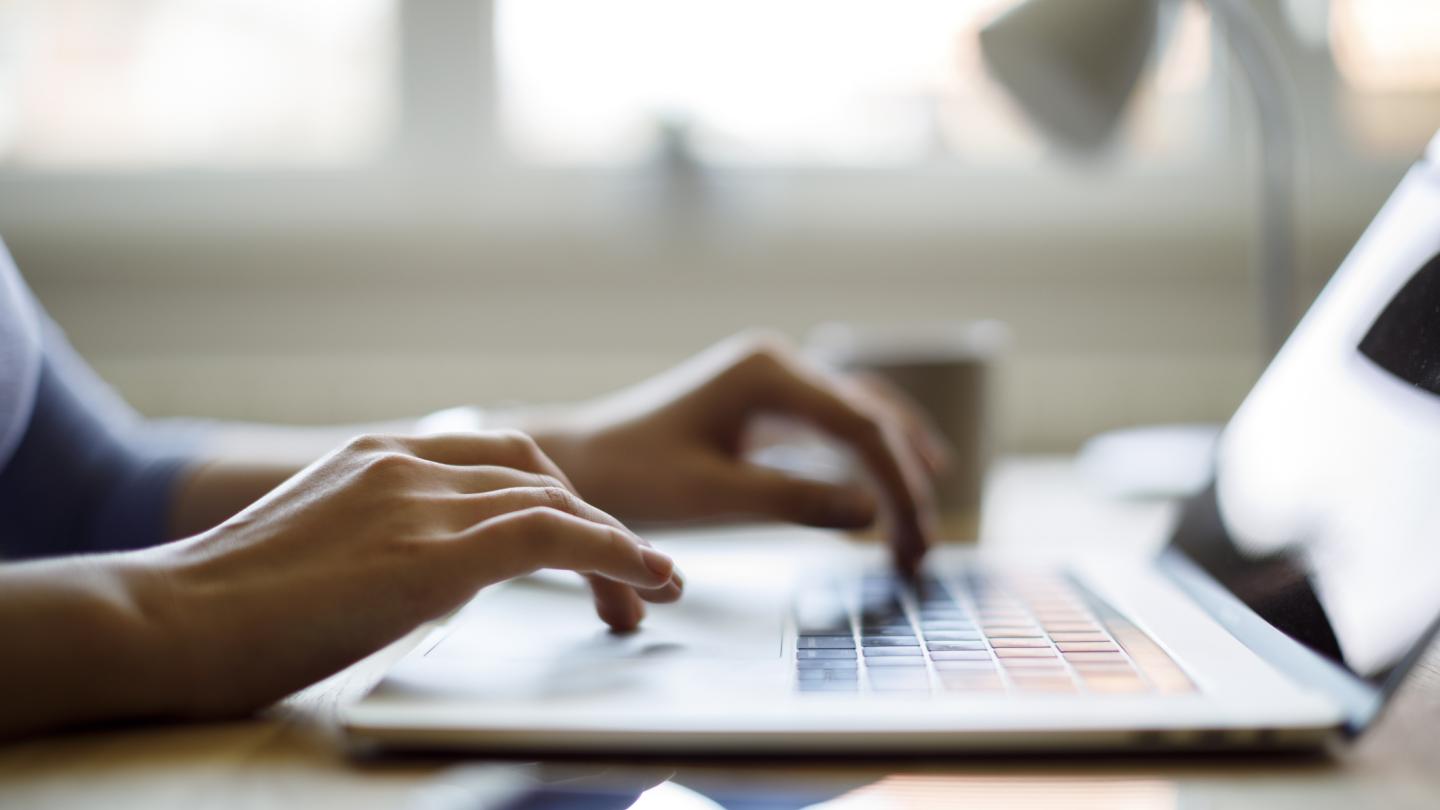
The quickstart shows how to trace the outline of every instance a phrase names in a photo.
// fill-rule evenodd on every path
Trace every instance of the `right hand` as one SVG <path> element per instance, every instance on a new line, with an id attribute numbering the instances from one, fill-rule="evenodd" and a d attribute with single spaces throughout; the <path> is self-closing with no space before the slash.
<path id="1" fill-rule="evenodd" d="M 579 499 L 561 472 L 524 433 L 495 432 L 418 438 L 363 436 L 319 461 L 220 526 L 191 539 L 124 556 L 140 609 L 154 622 L 153 650 L 176 658 L 192 693 L 179 713 L 208 718 L 253 710 L 334 672 L 464 603 L 481 587 L 543 568 L 571 569 L 589 577 L 601 618 L 618 630 L 632 629 L 644 614 L 638 596 L 655 602 L 678 599 L 683 584 L 670 558 L 652 548 L 610 516 Z"/>

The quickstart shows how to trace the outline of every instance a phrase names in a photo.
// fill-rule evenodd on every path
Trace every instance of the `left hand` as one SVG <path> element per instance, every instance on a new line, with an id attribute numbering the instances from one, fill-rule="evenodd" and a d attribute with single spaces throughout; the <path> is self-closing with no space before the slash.
<path id="1" fill-rule="evenodd" d="M 870 525 L 884 506 L 896 565 L 904 572 L 914 572 L 934 536 L 932 477 L 944 463 L 943 446 L 920 413 L 894 390 L 873 379 L 838 377 L 808 363 L 783 338 L 744 334 L 721 343 L 675 369 L 632 388 L 556 417 L 536 416 L 520 423 L 567 474 L 583 498 L 628 523 L 672 523 L 725 519 L 773 519 L 828 528 L 859 528 Z M 868 488 L 803 479 L 745 461 L 743 442 L 746 428 L 763 413 L 792 417 L 814 426 L 855 451 L 875 486 Z"/>

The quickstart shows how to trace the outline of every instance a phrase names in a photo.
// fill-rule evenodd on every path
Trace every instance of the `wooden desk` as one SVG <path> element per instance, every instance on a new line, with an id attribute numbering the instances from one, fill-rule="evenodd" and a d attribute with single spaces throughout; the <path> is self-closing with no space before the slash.
<path id="1" fill-rule="evenodd" d="M 776 779 L 786 783 L 835 781 L 838 787 L 897 774 L 899 788 L 931 785 L 923 776 L 940 776 L 952 799 L 967 806 L 1108 807 L 1418 808 L 1440 808 L 1440 648 L 1433 648 L 1380 723 L 1357 744 L 1328 756 L 1300 758 L 1226 757 L 992 759 L 848 763 L 840 770 L 813 763 L 764 766 L 678 764 L 676 780 L 693 787 Z M 462 762 L 353 763 L 340 752 L 334 728 L 335 707 L 362 694 L 402 649 L 398 644 L 291 698 L 258 720 L 220 725 L 128 729 L 68 735 L 0 747 L 0 807 L 233 808 L 288 806 L 364 808 L 404 807 L 421 790 Z M 1174 512 L 1165 504 L 1114 504 L 1090 496 L 1063 458 L 1010 459 L 998 466 L 987 491 L 984 538 L 998 552 L 1062 556 L 1104 544 L 1145 548 L 1158 542 Z"/>

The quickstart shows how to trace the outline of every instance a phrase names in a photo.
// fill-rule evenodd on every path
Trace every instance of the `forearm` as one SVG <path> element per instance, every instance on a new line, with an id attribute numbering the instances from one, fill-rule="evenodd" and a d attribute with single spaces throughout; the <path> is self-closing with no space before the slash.
<path id="1" fill-rule="evenodd" d="M 183 704 L 183 664 L 174 659 L 178 651 L 166 650 L 146 607 L 134 595 L 135 578 L 145 575 L 129 554 L 108 554 L 0 566 L 0 641 L 5 647 L 4 663 L 0 665 L 0 739 L 80 724 L 178 714 Z"/>

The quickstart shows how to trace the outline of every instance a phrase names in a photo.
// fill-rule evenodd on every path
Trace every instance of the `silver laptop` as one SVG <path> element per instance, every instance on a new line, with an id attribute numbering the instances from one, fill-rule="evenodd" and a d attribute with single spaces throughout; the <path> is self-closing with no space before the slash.
<path id="1" fill-rule="evenodd" d="M 1065 569 L 1016 568 L 957 547 L 938 549 L 915 584 L 894 580 L 876 549 L 820 532 L 763 526 L 656 538 L 687 571 L 687 594 L 679 604 L 654 608 L 641 631 L 621 637 L 603 630 L 577 577 L 547 573 L 486 589 L 398 662 L 368 696 L 343 711 L 348 735 L 356 747 L 529 753 L 762 754 L 1306 747 L 1366 729 L 1432 635 L 1440 607 L 1440 145 L 1438 137 L 1427 158 L 1414 166 L 1229 424 L 1220 442 L 1213 487 L 1187 505 L 1166 550 L 1154 559 L 1093 557 Z"/>

